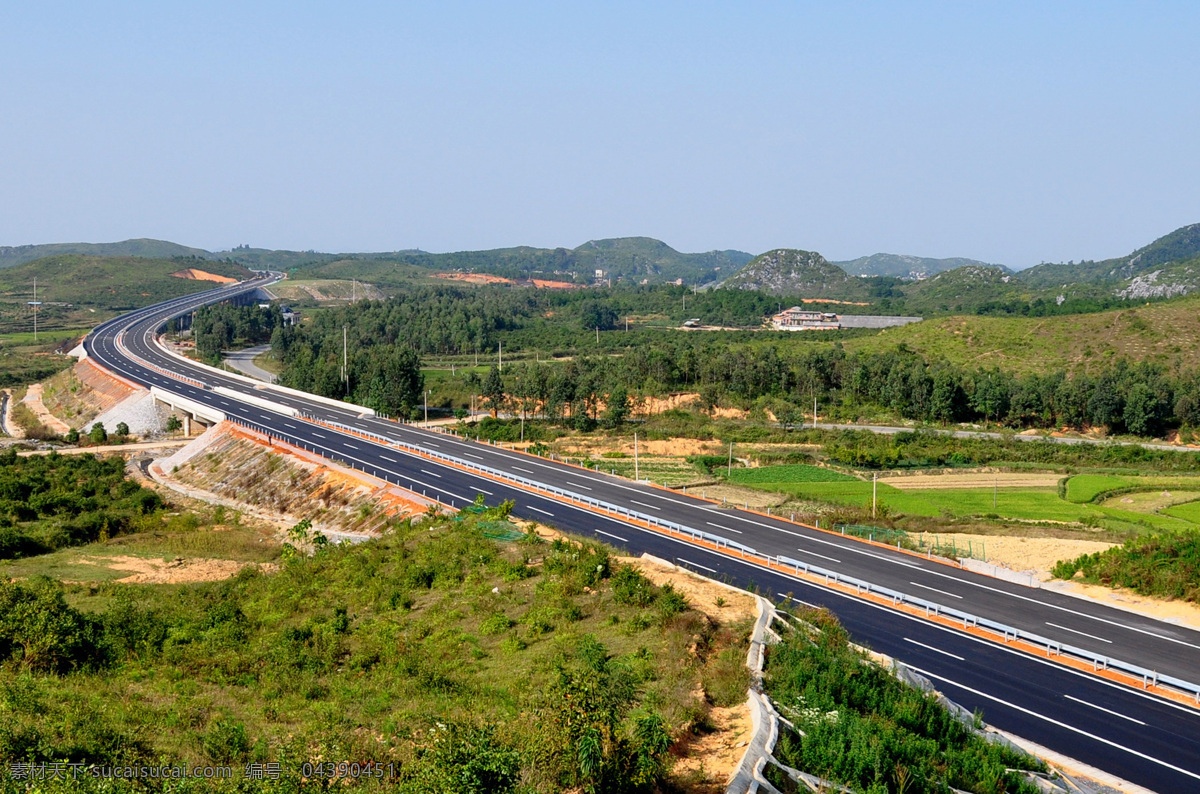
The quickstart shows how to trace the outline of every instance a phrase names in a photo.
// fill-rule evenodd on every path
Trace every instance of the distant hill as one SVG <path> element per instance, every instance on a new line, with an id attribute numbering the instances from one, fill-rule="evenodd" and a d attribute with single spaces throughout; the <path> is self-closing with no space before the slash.
<path id="1" fill-rule="evenodd" d="M 930 278 L 904 287 L 905 298 L 909 307 L 923 312 L 972 311 L 980 304 L 991 301 L 1005 301 L 1021 298 L 1027 289 L 1015 281 L 1013 275 L 1006 269 L 991 266 L 971 265 L 942 272 Z"/>
<path id="2" fill-rule="evenodd" d="M 932 358 L 945 358 L 964 367 L 1000 368 L 1011 372 L 1044 374 L 1060 369 L 1067 371 L 1093 371 L 1111 366 L 1114 360 L 1151 361 L 1169 367 L 1195 368 L 1200 365 L 1200 296 L 1091 313 L 1045 317 L 976 316 L 972 315 L 945 316 L 898 328 L 886 329 L 880 335 L 845 341 L 846 349 L 880 351 L 902 347 Z"/>
<path id="3" fill-rule="evenodd" d="M 1018 272 L 1017 277 L 1022 281 L 1034 287 L 1052 287 L 1080 283 L 1115 283 L 1129 280 L 1167 265 L 1200 258 L 1200 224 L 1193 224 L 1176 230 L 1125 256 L 1101 261 L 1083 261 L 1078 263 L 1056 264 L 1043 264 Z"/>
<path id="4" fill-rule="evenodd" d="M 868 290 L 862 280 L 851 276 L 837 266 L 829 262 L 819 253 L 794 249 L 777 249 L 757 256 L 723 283 L 724 288 L 765 291 L 771 294 L 808 297 L 825 297 L 837 299 L 858 298 L 866 296 Z"/>
<path id="5" fill-rule="evenodd" d="M 953 258 L 939 259 L 887 253 L 879 253 L 847 261 L 832 262 L 852 276 L 888 276 L 905 279 L 923 279 L 945 271 L 970 266 L 997 268 L 1007 271 L 1006 267 L 966 258 Z"/>
<path id="6" fill-rule="evenodd" d="M 114 310 L 130 309 L 216 287 L 212 282 L 179 278 L 170 274 L 189 268 L 196 268 L 218 275 L 242 279 L 251 275 L 244 267 L 222 262 L 191 258 L 98 257 L 68 254 L 54 256 L 17 265 L 0 271 L 0 301 L 23 303 L 30 299 L 33 280 L 37 279 L 39 300 Z"/>
<path id="7" fill-rule="evenodd" d="M 180 245 L 172 242 L 142 238 L 113 243 L 66 243 L 14 246 L 0 246 L 0 269 L 8 268 L 39 259 L 52 256 L 74 254 L 101 257 L 142 257 L 166 259 L 179 256 L 208 258 L 212 256 L 209 252 Z"/>
<path id="8" fill-rule="evenodd" d="M 690 284 L 700 284 L 719 280 L 747 264 L 753 258 L 752 254 L 734 250 L 715 251 L 689 254 L 679 252 L 660 241 L 645 237 L 629 237 L 589 241 L 573 250 L 575 264 L 580 270 L 593 272 L 597 269 L 605 271 L 606 278 L 638 281 L 645 279 L 649 282 L 682 280 Z"/>
<path id="9" fill-rule="evenodd" d="M 413 267 L 435 272 L 450 271 L 476 272 L 513 278 L 544 278 L 589 283 L 595 279 L 595 270 L 602 270 L 607 281 L 633 283 L 661 283 L 680 279 L 689 284 L 702 284 L 717 280 L 748 262 L 753 255 L 737 251 L 715 251 L 704 253 L 682 253 L 653 238 L 634 237 L 590 241 L 574 249 L 559 248 L 549 249 L 524 246 L 500 249 L 435 254 L 422 251 L 335 255 L 309 255 L 309 262 L 290 265 L 268 256 L 256 256 L 254 267 L 298 268 L 298 272 L 310 277 L 369 278 L 385 284 L 393 277 L 410 276 Z M 237 261 L 251 262 L 242 257 L 242 249 L 229 253 Z"/>

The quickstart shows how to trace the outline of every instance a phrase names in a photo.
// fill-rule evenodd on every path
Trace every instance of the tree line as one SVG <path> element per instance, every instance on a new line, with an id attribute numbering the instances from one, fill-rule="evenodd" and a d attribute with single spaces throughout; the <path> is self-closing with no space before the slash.
<path id="1" fill-rule="evenodd" d="M 821 412 L 847 418 L 882 415 L 933 423 L 988 422 L 1015 428 L 1104 427 L 1111 432 L 1156 437 L 1179 427 L 1200 427 L 1200 372 L 1171 369 L 1156 363 L 1118 360 L 1097 373 L 1073 373 L 1063 370 L 1019 376 L 997 369 L 969 368 L 907 349 L 850 352 L 825 337 L 782 340 L 772 335 L 609 333 L 598 347 L 587 330 L 612 328 L 634 303 L 669 311 L 663 304 L 685 296 L 678 288 L 615 289 L 605 302 L 592 293 L 507 289 L 467 289 L 440 286 L 419 289 L 385 301 L 365 301 L 320 313 L 304 327 L 276 327 L 270 338 L 276 355 L 285 365 L 280 382 L 328 396 L 348 398 L 389 415 L 409 415 L 422 403 L 424 380 L 420 371 L 422 355 L 493 354 L 503 340 L 505 352 L 518 353 L 542 341 L 571 341 L 575 355 L 568 361 L 514 363 L 483 378 L 469 374 L 464 385 L 487 398 L 493 410 L 518 410 L 554 419 L 584 415 L 598 421 L 605 406 L 621 407 L 644 396 L 696 390 L 706 407 L 726 404 L 768 411 L 784 424 L 798 424 L 811 414 L 814 398 Z M 727 300 L 732 313 L 763 311 L 765 295 L 718 289 L 701 297 L 718 305 Z"/>
<path id="2" fill-rule="evenodd" d="M 237 306 L 231 303 L 220 303 L 198 308 L 191 324 L 197 352 L 202 358 L 209 360 L 219 359 L 222 351 L 269 342 L 275 329 L 283 326 L 282 312 L 274 303 L 267 306 Z M 168 324 L 168 331 L 177 329 L 176 320 Z"/>
<path id="3" fill-rule="evenodd" d="M 884 412 L 901 418 L 936 423 L 991 422 L 1014 428 L 1105 427 L 1111 432 L 1156 437 L 1178 427 L 1200 428 L 1200 371 L 1175 372 L 1155 363 L 1118 361 L 1099 373 L 1071 375 L 1062 370 L 1018 376 L 998 369 L 965 368 L 943 360 L 929 361 L 913 351 L 847 352 L 840 345 L 793 349 L 767 345 L 728 347 L 718 344 L 693 344 L 687 339 L 631 349 L 620 357 L 582 356 L 563 363 L 520 362 L 490 373 L 476 385 L 493 410 L 520 409 L 554 419 L 584 413 L 598 419 L 599 407 L 639 396 L 695 390 L 706 407 L 728 404 L 768 410 L 785 424 L 799 424 L 810 417 L 814 398 L 819 410 L 847 418 Z"/>

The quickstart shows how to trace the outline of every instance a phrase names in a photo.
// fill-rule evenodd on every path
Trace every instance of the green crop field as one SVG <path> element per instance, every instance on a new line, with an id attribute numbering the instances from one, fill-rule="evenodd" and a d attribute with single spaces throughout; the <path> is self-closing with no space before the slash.
<path id="1" fill-rule="evenodd" d="M 730 477 L 731 481 L 739 484 L 760 483 L 828 483 L 835 482 L 858 483 L 862 481 L 850 475 L 823 467 L 801 464 L 738 469 L 733 471 Z"/>
<path id="2" fill-rule="evenodd" d="M 1200 500 L 1199 500 L 1173 506 L 1163 510 L 1167 515 L 1178 518 L 1200 526 Z"/>
<path id="3" fill-rule="evenodd" d="M 1200 478 L 1161 478 L 1117 477 L 1109 475 L 1080 475 L 1068 481 L 1068 499 L 1060 498 L 1056 488 L 964 488 L 898 489 L 882 482 L 875 484 L 834 471 L 814 466 L 790 465 L 735 470 L 730 481 L 756 489 L 784 494 L 803 500 L 865 508 L 872 504 L 873 486 L 877 504 L 895 514 L 935 518 L 989 517 L 1000 519 L 1091 524 L 1117 529 L 1140 529 L 1173 530 L 1194 529 L 1200 522 L 1200 502 L 1185 502 L 1192 497 L 1192 491 L 1168 492 L 1159 488 L 1200 485 Z M 1102 491 L 1133 486 L 1145 486 L 1147 494 L 1135 493 L 1097 505 L 1088 502 Z"/>
<path id="4" fill-rule="evenodd" d="M 1072 503 L 1079 504 L 1091 502 L 1096 496 L 1105 491 L 1127 487 L 1130 483 L 1129 478 L 1118 477 L 1109 475 L 1079 475 L 1070 478 L 1067 483 L 1066 500 Z"/>

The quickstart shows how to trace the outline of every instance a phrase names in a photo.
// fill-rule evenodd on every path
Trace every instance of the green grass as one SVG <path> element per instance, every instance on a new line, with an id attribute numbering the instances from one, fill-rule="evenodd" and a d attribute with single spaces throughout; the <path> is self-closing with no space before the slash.
<path id="1" fill-rule="evenodd" d="M 878 482 L 876 494 L 877 504 L 894 514 L 932 518 L 994 517 L 1000 519 L 1090 524 L 1130 531 L 1191 529 L 1200 521 L 1200 511 L 1182 505 L 1177 508 L 1160 509 L 1154 504 L 1125 506 L 1118 501 L 1096 506 L 1088 502 L 1099 492 L 1142 482 L 1148 489 L 1200 483 L 1196 478 L 1124 478 L 1107 475 L 1080 475 L 1068 481 L 1068 500 L 1060 499 L 1056 488 L 1018 488 L 900 489 Z M 863 508 L 871 507 L 873 483 L 820 467 L 793 465 L 735 470 L 730 481 L 756 489 L 785 494 L 803 500 Z"/>
<path id="2" fill-rule="evenodd" d="M 750 468 L 741 468 L 731 471 L 730 480 L 738 484 L 767 483 L 779 484 L 784 483 L 841 483 L 861 481 L 850 475 L 822 467 L 803 464 L 793 464 Z"/>
<path id="3" fill-rule="evenodd" d="M 1099 370 L 1119 359 L 1159 361 L 1192 369 L 1200 364 L 1200 299 L 1191 296 L 1148 306 L 1077 315 L 1036 318 L 977 316 L 951 316 L 886 330 L 874 338 L 849 340 L 844 345 L 849 350 L 861 349 L 875 351 L 893 349 L 903 345 L 927 357 L 943 358 L 965 367 L 996 367 L 1018 373 L 1040 373 L 1056 370 Z"/>
<path id="4" fill-rule="evenodd" d="M 1103 492 L 1128 486 L 1131 481 L 1127 478 L 1105 475 L 1077 475 L 1069 479 L 1067 483 L 1066 496 L 1067 501 L 1077 504 L 1081 504 L 1090 502 Z"/>
<path id="5" fill-rule="evenodd" d="M 1200 500 L 1197 501 L 1189 502 L 1167 508 L 1163 512 L 1170 516 L 1178 518 L 1200 526 Z"/>

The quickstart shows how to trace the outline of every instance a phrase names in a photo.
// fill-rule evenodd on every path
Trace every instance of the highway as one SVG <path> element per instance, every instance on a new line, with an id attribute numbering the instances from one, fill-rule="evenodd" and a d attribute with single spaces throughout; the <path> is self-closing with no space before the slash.
<path id="1" fill-rule="evenodd" d="M 467 463 L 498 470 L 580 497 L 600 500 L 637 514 L 691 527 L 774 556 L 781 555 L 1006 624 L 1063 643 L 1189 681 L 1200 679 L 1200 633 L 1057 593 L 1022 587 L 925 559 L 758 514 L 723 508 L 693 497 L 370 416 L 352 407 L 268 389 L 171 356 L 154 343 L 155 332 L 167 318 L 270 282 L 265 278 L 145 308 L 99 326 L 84 342 L 89 355 L 101 365 L 137 383 L 160 388 L 224 412 L 229 419 L 338 460 L 380 478 L 459 507 L 482 492 L 490 504 L 513 498 L 518 516 L 545 522 L 639 553 L 649 552 L 708 575 L 832 608 L 855 639 L 924 671 L 942 690 L 969 709 L 982 709 L 991 723 L 1157 791 L 1200 790 L 1200 713 L 1025 654 L 806 582 L 550 497 L 536 494 L 462 468 L 333 429 L 332 424 L 384 437 Z M 265 399 L 327 424 L 320 424 L 263 407 Z"/>

